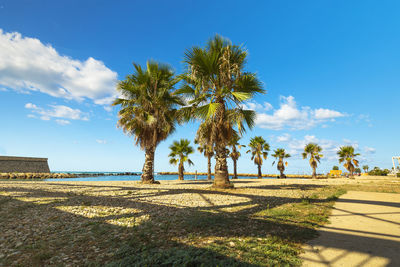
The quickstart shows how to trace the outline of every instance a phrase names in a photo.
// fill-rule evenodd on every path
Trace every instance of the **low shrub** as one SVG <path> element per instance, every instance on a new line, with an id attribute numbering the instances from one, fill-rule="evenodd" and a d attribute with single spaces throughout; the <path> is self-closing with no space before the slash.
<path id="1" fill-rule="evenodd" d="M 391 172 L 387 169 L 381 170 L 379 167 L 376 167 L 368 173 L 369 175 L 374 176 L 386 176 Z"/>

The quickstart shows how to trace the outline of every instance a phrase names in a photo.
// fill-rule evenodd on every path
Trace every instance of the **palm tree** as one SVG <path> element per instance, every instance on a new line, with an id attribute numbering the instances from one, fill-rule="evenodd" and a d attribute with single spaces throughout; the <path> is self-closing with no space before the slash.
<path id="1" fill-rule="evenodd" d="M 189 165 L 193 165 L 193 162 L 187 157 L 194 152 L 193 147 L 190 146 L 190 141 L 186 139 L 182 139 L 178 142 L 179 141 L 174 141 L 172 145 L 169 147 L 171 151 L 169 155 L 170 159 L 170 164 L 174 164 L 175 165 L 179 163 L 178 170 L 178 179 L 180 180 L 184 180 L 184 162 L 188 162 Z"/>
<path id="2" fill-rule="evenodd" d="M 354 147 L 350 146 L 342 146 L 344 147 L 340 147 L 339 152 L 338 150 L 337 154 L 339 157 L 339 163 L 340 163 L 344 162 L 343 166 L 350 172 L 350 176 L 351 178 L 354 177 L 353 175 L 355 168 L 355 166 L 358 167 L 358 160 L 355 159 L 356 156 L 361 155 L 358 153 L 354 153 L 355 151 Z"/>
<path id="3" fill-rule="evenodd" d="M 367 165 L 365 165 L 361 168 L 363 168 L 363 170 L 367 173 L 369 169 L 369 166 Z"/>
<path id="4" fill-rule="evenodd" d="M 227 146 L 230 139 L 236 134 L 242 135 L 245 131 L 245 126 L 252 128 L 254 124 L 255 114 L 254 110 L 244 110 L 242 104 L 253 97 L 257 93 L 265 93 L 260 82 L 253 73 L 249 73 L 244 71 L 247 56 L 247 52 L 239 46 L 234 45 L 228 40 L 217 35 L 210 40 L 205 48 L 195 46 L 186 51 L 184 61 L 188 71 L 180 77 L 185 82 L 179 92 L 189 98 L 189 106 L 183 109 L 183 117 L 188 120 L 193 119 L 198 119 L 209 126 L 208 136 L 215 152 L 216 163 L 215 168 L 214 187 L 221 188 L 231 187 L 227 165 Z"/>
<path id="5" fill-rule="evenodd" d="M 197 146 L 197 150 L 205 156 L 203 157 L 207 157 L 207 180 L 212 180 L 211 164 L 211 160 L 214 154 L 213 150 L 208 145 L 204 144 Z"/>
<path id="6" fill-rule="evenodd" d="M 305 159 L 309 156 L 310 158 L 309 163 L 313 171 L 312 177 L 315 178 L 316 178 L 316 169 L 319 162 L 320 164 L 320 160 L 323 156 L 323 155 L 319 153 L 323 150 L 322 149 L 318 144 L 312 143 L 310 143 L 306 145 L 304 149 L 304 152 L 302 153 L 303 159 Z"/>
<path id="7" fill-rule="evenodd" d="M 241 147 L 245 147 L 244 145 L 240 145 L 238 142 L 239 140 L 239 136 L 235 136 L 237 137 L 233 137 L 229 142 L 228 145 L 231 149 L 230 153 L 229 154 L 229 158 L 230 156 L 233 162 L 234 175 L 233 175 L 232 179 L 237 179 L 237 163 L 238 159 L 241 155 L 239 149 L 241 149 Z"/>
<path id="8" fill-rule="evenodd" d="M 178 82 L 174 77 L 174 73 L 169 66 L 148 60 L 145 70 L 140 65 L 134 64 L 134 70 L 133 74 L 127 76 L 126 79 L 118 82 L 117 89 L 121 95 L 121 98 L 117 98 L 112 105 L 120 105 L 121 109 L 118 114 L 119 116 L 118 125 L 126 134 L 134 136 L 136 143 L 141 149 L 145 151 L 145 160 L 142 172 L 141 181 L 144 183 L 160 183 L 154 181 L 154 156 L 157 145 L 168 137 L 175 129 L 177 114 L 177 107 L 184 104 L 181 98 L 173 93 L 175 84 Z"/>
<path id="9" fill-rule="evenodd" d="M 279 148 L 275 150 L 274 149 L 274 154 L 271 155 L 277 159 L 278 159 L 277 168 L 280 172 L 280 178 L 286 178 L 285 174 L 284 176 L 285 164 L 287 167 L 287 162 L 284 163 L 283 161 L 286 157 L 287 158 L 291 157 L 290 154 L 286 153 L 285 149 Z M 273 164 L 275 163 L 274 161 Z"/>
<path id="10" fill-rule="evenodd" d="M 263 162 L 263 158 L 265 161 L 267 158 L 268 152 L 270 148 L 269 144 L 260 136 L 256 136 L 256 137 L 250 139 L 249 148 L 251 149 L 246 152 L 247 153 L 251 152 L 252 156 L 251 158 L 258 167 L 258 178 L 261 179 L 262 177 L 261 167 Z"/>
<path id="11" fill-rule="evenodd" d="M 206 157 L 208 161 L 207 180 L 211 180 L 211 159 L 214 155 L 213 145 L 209 139 L 208 129 L 208 125 L 204 123 L 202 123 L 199 128 L 196 135 L 195 144 L 199 144 L 198 148 L 197 148 L 199 152 L 203 154 Z"/>

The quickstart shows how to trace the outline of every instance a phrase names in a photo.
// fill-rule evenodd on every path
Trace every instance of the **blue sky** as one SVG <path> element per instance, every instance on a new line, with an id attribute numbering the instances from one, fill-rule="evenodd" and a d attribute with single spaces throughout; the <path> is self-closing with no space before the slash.
<path id="1" fill-rule="evenodd" d="M 391 167 L 391 157 L 400 153 L 399 131 L 400 37 L 400 1 L 162 1 L 34 1 L 0 0 L 0 155 L 49 157 L 50 170 L 98 171 L 141 171 L 145 153 L 133 145 L 133 140 L 116 128 L 117 108 L 108 105 L 115 95 L 114 83 L 132 72 L 132 62 L 142 64 L 151 59 L 171 64 L 178 74 L 183 70 L 182 60 L 184 51 L 194 45 L 202 45 L 217 32 L 249 50 L 247 70 L 257 73 L 268 93 L 246 104 L 258 112 L 257 125 L 243 137 L 242 143 L 246 144 L 252 136 L 261 135 L 269 142 L 272 148 L 285 147 L 292 155 L 287 169 L 288 173 L 310 173 L 308 162 L 300 158 L 301 149 L 309 140 L 323 145 L 325 157 L 319 169 L 325 171 L 338 164 L 335 153 L 338 146 L 353 144 L 361 154 L 360 165 Z M 177 169 L 167 163 L 168 147 L 173 141 L 184 137 L 193 139 L 198 124 L 192 123 L 181 127 L 157 148 L 155 171 Z M 256 168 L 242 149 L 242 155 L 238 163 L 238 172 L 256 172 Z M 186 170 L 206 171 L 206 160 L 197 152 L 192 156 L 195 166 Z M 276 173 L 276 167 L 271 166 L 273 159 L 269 157 L 262 168 L 264 173 Z"/>

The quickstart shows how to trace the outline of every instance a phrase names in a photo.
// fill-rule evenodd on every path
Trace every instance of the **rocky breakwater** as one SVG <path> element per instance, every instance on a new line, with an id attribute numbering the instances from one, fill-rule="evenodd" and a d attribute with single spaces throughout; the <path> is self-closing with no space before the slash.
<path id="1" fill-rule="evenodd" d="M 74 178 L 78 177 L 74 174 L 68 173 L 0 173 L 0 179 L 40 179 L 59 178 Z"/>
<path id="2" fill-rule="evenodd" d="M 140 176 L 141 174 L 142 173 L 128 172 L 110 172 L 112 173 L 104 172 L 86 172 L 80 173 L 74 172 L 76 173 L 72 173 L 78 177 L 90 177 L 107 176 Z"/>
<path id="3" fill-rule="evenodd" d="M 128 172 L 112 173 L 58 173 L 23 173 L 12 172 L 8 173 L 0 173 L 0 179 L 47 179 L 54 178 L 58 179 L 69 178 L 88 177 L 109 176 L 133 176 L 142 175 L 139 173 Z"/>
<path id="4" fill-rule="evenodd" d="M 312 175 L 311 175 L 290 174 L 286 175 L 286 178 L 304 178 L 311 179 L 312 177 Z M 249 173 L 238 173 L 237 176 L 240 177 L 258 177 L 258 175 L 257 174 Z M 201 175 L 206 176 L 207 174 L 208 173 L 202 172 L 197 172 L 199 173 L 191 172 L 186 172 L 183 174 L 188 175 Z M 279 178 L 279 175 L 275 174 L 263 174 L 262 177 L 269 178 Z M 178 175 L 178 173 L 176 172 L 158 172 L 159 175 Z M 326 176 L 320 175 L 315 178 L 319 179 L 325 179 L 328 177 Z M 232 172 L 228 175 L 233 176 Z M 214 172 L 210 175 L 214 176 Z"/>

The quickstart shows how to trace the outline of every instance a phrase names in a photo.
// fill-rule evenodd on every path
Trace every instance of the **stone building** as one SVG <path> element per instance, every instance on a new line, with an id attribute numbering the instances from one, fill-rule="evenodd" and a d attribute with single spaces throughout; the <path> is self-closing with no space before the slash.
<path id="1" fill-rule="evenodd" d="M 48 159 L 46 158 L 21 157 L 6 156 L 0 156 L 0 173 L 16 172 L 25 173 L 49 173 L 50 171 L 48 164 Z"/>

